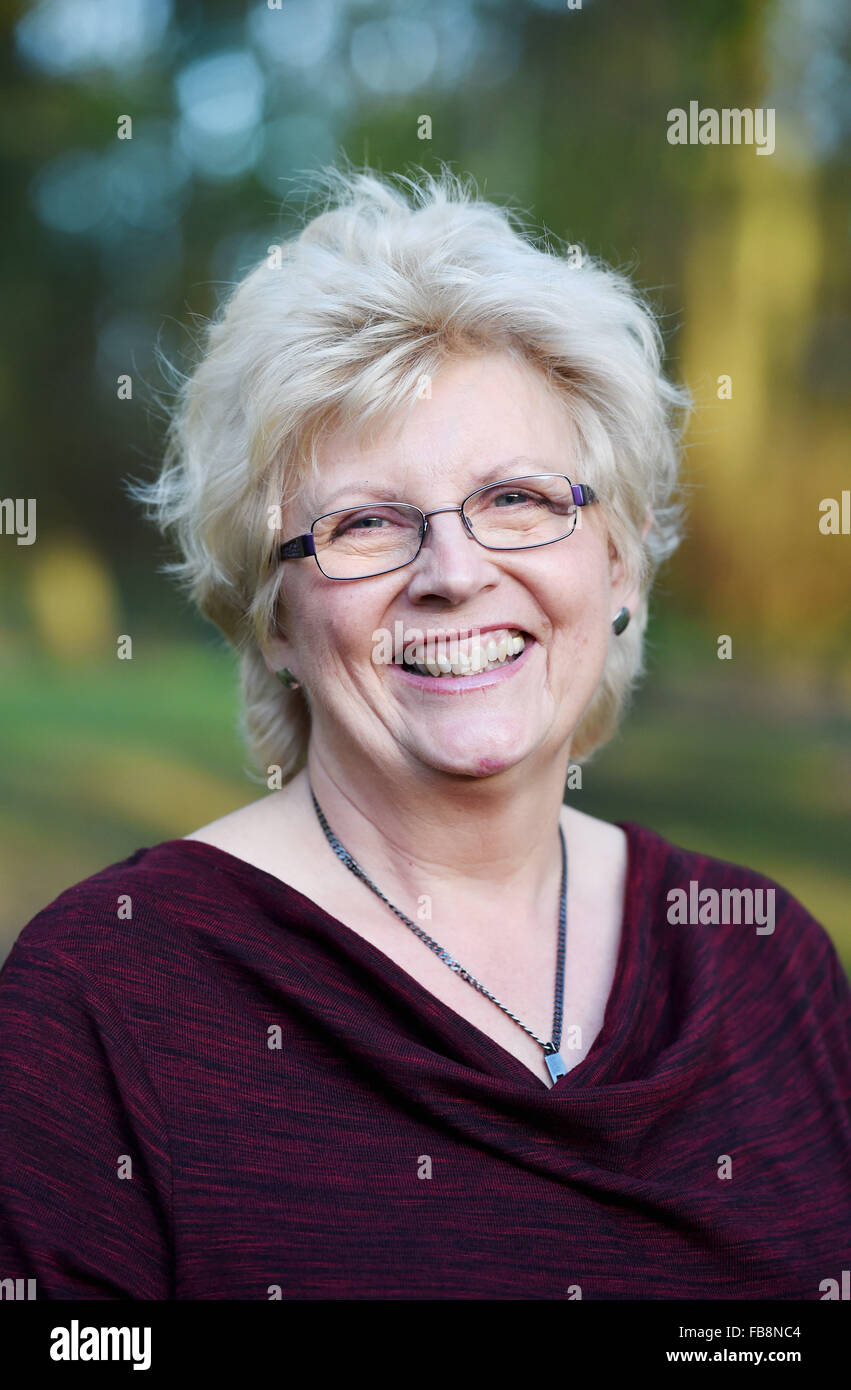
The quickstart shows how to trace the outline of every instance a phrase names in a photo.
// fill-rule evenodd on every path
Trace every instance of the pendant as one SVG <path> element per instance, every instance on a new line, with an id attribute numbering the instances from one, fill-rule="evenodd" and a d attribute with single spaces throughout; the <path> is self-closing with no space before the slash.
<path id="1" fill-rule="evenodd" d="M 567 1074 L 567 1069 L 560 1052 L 556 1051 L 552 1053 L 545 1054 L 545 1061 L 553 1082 L 557 1081 L 560 1077 Z"/>

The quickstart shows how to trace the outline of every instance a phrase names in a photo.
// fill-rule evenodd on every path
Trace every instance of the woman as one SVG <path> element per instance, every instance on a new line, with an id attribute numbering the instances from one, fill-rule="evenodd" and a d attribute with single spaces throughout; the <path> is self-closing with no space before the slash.
<path id="1" fill-rule="evenodd" d="M 677 415 L 686 398 L 661 375 L 658 331 L 649 310 L 622 276 L 533 245 L 507 215 L 444 174 L 398 190 L 369 173 L 336 175 L 337 201 L 237 287 L 178 403 L 162 477 L 135 490 L 182 547 L 173 570 L 241 655 L 245 737 L 271 793 L 189 834 L 135 853 L 63 893 L 23 930 L 2 975 L 4 1110 L 0 1273 L 36 1278 L 39 1297 L 178 1299 L 361 1298 L 819 1298 L 848 1261 L 849 989 L 827 933 L 789 893 L 760 874 L 672 846 L 647 827 L 601 822 L 562 802 L 568 773 L 611 737 L 640 668 L 650 582 L 679 539 Z"/>

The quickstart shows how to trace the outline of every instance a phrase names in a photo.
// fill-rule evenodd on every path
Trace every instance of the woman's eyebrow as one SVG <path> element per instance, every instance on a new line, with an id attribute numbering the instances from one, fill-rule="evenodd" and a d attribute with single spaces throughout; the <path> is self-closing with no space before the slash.
<path id="1" fill-rule="evenodd" d="M 342 485 L 326 496 L 324 506 L 326 510 L 331 510 L 330 504 L 340 497 L 349 494 L 371 494 L 371 499 L 388 500 L 403 500 L 399 495 L 399 490 L 391 485 L 386 485 L 369 480 L 356 480 Z"/>
<path id="2" fill-rule="evenodd" d="M 491 483 L 539 473 L 559 472 L 560 468 L 545 460 L 535 460 L 525 456 L 518 456 L 489 465 L 472 477 L 462 496 Z M 368 494 L 363 500 L 405 501 L 410 500 L 402 496 L 399 488 L 367 479 L 362 479 L 346 483 L 328 494 L 323 505 L 323 510 L 330 511 L 335 500 L 348 494 Z"/>

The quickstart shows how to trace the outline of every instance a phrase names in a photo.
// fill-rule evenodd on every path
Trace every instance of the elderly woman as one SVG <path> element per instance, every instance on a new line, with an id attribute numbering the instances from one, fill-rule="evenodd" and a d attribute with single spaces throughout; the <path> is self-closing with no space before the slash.
<path id="1" fill-rule="evenodd" d="M 393 186 L 366 171 L 332 176 L 332 203 L 237 286 L 177 404 L 162 476 L 135 489 L 181 546 L 175 572 L 241 657 L 244 736 L 271 793 L 183 837 L 143 849 L 70 888 L 26 925 L 3 971 L 0 995 L 5 1102 L 0 1143 L 0 1273 L 36 1282 L 38 1297 L 169 1299 L 826 1298 L 849 1258 L 849 989 L 828 934 L 786 890 L 756 872 L 673 846 L 648 827 L 596 820 L 562 799 L 576 769 L 613 734 L 641 665 L 649 584 L 680 536 L 676 489 L 683 393 L 662 376 L 658 326 L 630 282 L 588 258 L 533 244 L 515 220 L 446 173 Z"/>

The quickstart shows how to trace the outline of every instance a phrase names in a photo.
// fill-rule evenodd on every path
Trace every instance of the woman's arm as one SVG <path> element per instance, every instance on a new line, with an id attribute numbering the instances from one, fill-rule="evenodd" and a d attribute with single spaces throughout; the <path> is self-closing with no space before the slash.
<path id="1" fill-rule="evenodd" d="M 159 1102 L 119 1009 L 81 966 L 53 946 L 17 942 L 0 973 L 0 1279 L 35 1280 L 34 1295 L 41 1299 L 166 1299 L 173 1296 L 171 1196 L 172 1170 L 168 1137 Z M 34 1286 L 23 1284 L 23 1297 L 31 1296 Z"/>

